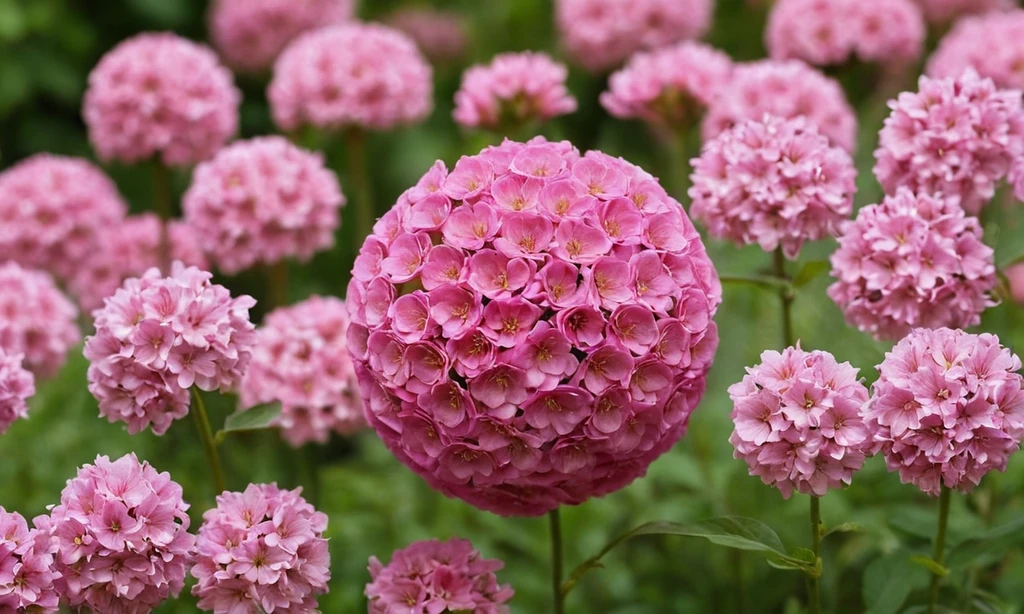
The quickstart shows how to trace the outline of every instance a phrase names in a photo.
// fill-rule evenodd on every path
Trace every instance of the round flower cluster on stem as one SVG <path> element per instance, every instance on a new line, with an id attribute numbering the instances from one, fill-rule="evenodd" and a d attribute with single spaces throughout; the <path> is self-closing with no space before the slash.
<path id="1" fill-rule="evenodd" d="M 433 88 L 431 67 L 416 46 L 406 35 L 387 27 L 375 24 L 345 24 L 320 29 L 302 35 L 286 48 L 275 63 L 273 79 L 268 88 L 268 97 L 275 123 L 283 130 L 295 130 L 307 124 L 320 128 L 343 128 L 351 126 L 381 130 L 418 122 L 425 118 L 433 108 Z"/>
<path id="2" fill-rule="evenodd" d="M 547 54 L 537 52 L 499 53 L 489 64 L 473 66 L 464 73 L 460 89 L 455 94 L 454 120 L 461 126 L 494 129 L 519 127 L 533 122 L 544 122 L 556 117 L 574 112 L 578 105 L 566 86 L 568 71 L 564 65 L 557 63 Z"/>
<path id="3" fill-rule="evenodd" d="M 990 334 L 976 335 L 946 328 L 934 329 L 917 329 L 898 343 L 878 367 L 879 378 L 873 386 L 871 399 L 864 412 L 865 421 L 890 471 L 898 471 L 902 482 L 914 484 L 925 493 L 938 496 L 942 486 L 968 493 L 993 469 L 1004 470 L 1009 456 L 1019 448 L 1024 432 L 1024 380 L 1017 372 L 1021 367 L 1021 360 Z"/>
<path id="4" fill-rule="evenodd" d="M 69 350 L 80 342 L 81 335 L 76 322 L 78 310 L 60 291 L 48 273 L 23 268 L 12 261 L 0 265 L 0 347 L 8 353 L 23 355 L 23 365 L 39 377 L 46 378 L 54 375 L 65 364 Z"/>
<path id="5" fill-rule="evenodd" d="M 1018 0 L 915 0 L 922 10 L 925 17 L 929 23 L 938 24 L 948 24 L 963 15 L 1015 8 Z"/>
<path id="6" fill-rule="evenodd" d="M 388 16 L 386 20 L 387 24 L 409 36 L 423 53 L 432 61 L 439 64 L 453 62 L 461 58 L 466 52 L 470 44 L 466 21 L 461 13 L 425 7 L 408 6 L 400 8 Z"/>
<path id="7" fill-rule="evenodd" d="M 157 156 L 165 166 L 183 166 L 196 163 L 212 155 L 236 132 L 241 94 L 234 85 L 231 74 L 208 48 L 170 33 L 145 33 L 125 40 L 103 57 L 91 73 L 84 99 L 83 115 L 88 128 L 90 140 L 101 159 L 131 163 Z"/>
<path id="8" fill-rule="evenodd" d="M 27 399 L 35 395 L 35 379 L 31 372 L 24 368 L 22 364 L 23 356 L 19 354 L 10 354 L 0 347 L 0 434 L 4 434 L 15 420 L 26 417 L 28 412 Z"/>
<path id="9" fill-rule="evenodd" d="M 327 540 L 323 536 L 328 520 L 326 515 L 317 511 L 300 496 L 301 488 L 291 491 L 279 489 L 275 484 L 250 484 L 244 492 L 225 492 L 217 497 L 217 506 L 205 513 L 198 533 L 196 562 L 190 573 L 198 580 L 191 593 L 199 599 L 198 608 L 220 614 L 244 613 L 264 611 L 268 614 L 315 612 L 317 607 L 317 596 L 328 591 L 330 559 Z"/>
<path id="10" fill-rule="evenodd" d="M 468 540 L 454 538 L 444 542 L 433 540 L 419 541 L 393 553 L 391 561 L 385 566 L 375 557 L 371 557 L 369 567 L 371 582 L 366 586 L 365 593 L 369 600 L 369 614 L 388 614 L 399 611 L 418 612 L 472 612 L 476 614 L 506 614 L 510 611 L 506 603 L 515 595 L 510 585 L 499 585 L 495 573 L 504 567 L 504 562 L 494 559 L 484 559 Z"/>
<path id="11" fill-rule="evenodd" d="M 150 426 L 157 435 L 163 434 L 174 420 L 187 415 L 190 406 L 189 389 L 194 385 L 205 391 L 228 391 L 237 386 L 250 360 L 255 334 L 247 312 L 256 302 L 249 296 L 231 297 L 227 288 L 211 283 L 212 274 L 175 262 L 170 277 L 165 277 L 154 267 L 139 278 L 131 278 L 94 313 L 96 332 L 86 340 L 84 353 L 91 363 L 88 370 L 89 389 L 98 400 L 101 414 L 112 422 L 123 421 L 133 435 Z"/>
<path id="12" fill-rule="evenodd" d="M 967 213 L 976 214 L 994 196 L 997 182 L 1006 176 L 1014 159 L 1024 155 L 1024 109 L 1019 91 L 998 90 L 991 79 L 979 77 L 972 69 L 957 78 L 919 78 L 919 92 L 904 92 L 888 104 L 892 110 L 880 133 L 874 172 L 887 194 L 901 186 L 915 191 L 957 197 Z"/>
<path id="13" fill-rule="evenodd" d="M 839 225 L 852 212 L 856 173 L 852 159 L 846 151 L 833 145 L 804 116 L 788 120 L 766 115 L 763 120 L 742 122 L 705 144 L 701 156 L 693 161 L 691 216 L 706 224 L 712 235 L 731 240 L 740 245 L 757 243 L 766 251 L 773 251 L 780 245 L 788 258 L 795 259 L 805 241 L 819 240 L 834 234 Z"/>
<path id="14" fill-rule="evenodd" d="M 969 68 L 990 79 L 1000 88 L 1024 89 L 1024 52 L 1018 44 L 1024 34 L 1024 9 L 1010 12 L 997 12 L 961 19 L 942 39 L 927 63 L 927 74 L 932 77 L 958 77 Z"/>
<path id="15" fill-rule="evenodd" d="M 272 311 L 257 332 L 252 359 L 240 386 L 240 405 L 245 408 L 276 401 L 282 404 L 282 413 L 275 422 L 291 445 L 299 446 L 312 441 L 325 443 L 332 432 L 346 435 L 366 426 L 363 408 L 347 346 L 348 314 L 344 302 L 334 297 L 313 297 L 301 303 Z"/>
<path id="16" fill-rule="evenodd" d="M 58 611 L 59 597 L 55 584 L 60 575 L 53 570 L 55 544 L 47 533 L 34 528 L 30 529 L 25 519 L 17 512 L 8 512 L 0 506 L 0 611 L 7 612 L 53 613 Z"/>
<path id="17" fill-rule="evenodd" d="M 86 607 L 93 612 L 116 612 L 128 614 L 147 614 L 171 596 L 176 596 L 183 587 L 187 568 L 193 561 L 195 538 L 187 532 L 189 525 L 188 504 L 183 501 L 181 486 L 172 480 L 168 472 L 160 473 L 131 453 L 112 462 L 105 456 L 97 457 L 94 465 L 84 465 L 62 491 L 60 504 L 52 509 L 50 515 L 35 520 L 40 529 L 48 531 L 57 545 L 55 568 L 61 577 L 57 582 L 58 589 L 72 608 Z"/>
<path id="18" fill-rule="evenodd" d="M 369 421 L 394 454 L 441 492 L 502 515 L 540 515 L 562 504 L 576 504 L 621 488 L 645 472 L 649 464 L 684 435 L 688 417 L 701 396 L 717 342 L 717 329 L 712 319 L 722 296 L 718 277 L 699 236 L 682 209 L 648 173 L 625 161 L 592 151 L 583 156 L 569 143 L 535 139 L 525 144 L 510 141 L 459 161 L 450 172 L 439 161 L 378 223 L 360 251 L 346 297 L 350 312 L 349 343 Z"/>
<path id="19" fill-rule="evenodd" d="M 844 312 L 850 324 L 880 339 L 898 339 L 917 327 L 934 328 L 942 326 L 967 327 L 979 324 L 982 310 L 994 304 L 989 296 L 996 283 L 993 250 L 982 242 L 982 229 L 977 219 L 967 215 L 954 200 L 915 194 L 904 188 L 880 203 L 861 208 L 855 220 L 843 224 L 838 249 L 831 255 L 832 275 L 837 281 L 829 287 L 828 294 Z"/>

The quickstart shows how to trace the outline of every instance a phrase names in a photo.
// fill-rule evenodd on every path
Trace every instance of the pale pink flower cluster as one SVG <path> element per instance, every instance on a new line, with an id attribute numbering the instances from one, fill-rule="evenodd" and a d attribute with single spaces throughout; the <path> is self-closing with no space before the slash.
<path id="1" fill-rule="evenodd" d="M 898 343 L 878 367 L 879 378 L 873 386 L 871 399 L 863 415 L 890 471 L 898 471 L 902 482 L 914 484 L 925 493 L 938 495 L 942 486 L 968 493 L 993 469 L 1005 470 L 1009 455 L 1017 451 L 1024 436 L 1024 379 L 1017 372 L 1021 367 L 1020 359 L 990 334 L 973 335 L 960 330 L 942 329 L 917 329 Z"/>
<path id="2" fill-rule="evenodd" d="M 62 491 L 60 504 L 53 508 L 49 516 L 35 519 L 38 527 L 49 533 L 56 544 L 55 569 L 61 575 L 56 585 L 69 606 L 99 613 L 147 614 L 183 588 L 186 570 L 193 561 L 195 539 L 188 531 L 190 521 L 180 485 L 173 481 L 168 473 L 159 473 L 150 465 L 129 454 L 111 462 L 107 456 L 97 456 L 94 465 L 84 465 Z"/>
<path id="3" fill-rule="evenodd" d="M 955 201 L 900 189 L 880 203 L 861 208 L 855 220 L 843 224 L 838 249 L 831 255 L 832 275 L 837 281 L 828 288 L 828 294 L 844 312 L 850 324 L 880 339 L 899 339 L 916 327 L 934 328 L 948 326 L 965 328 L 978 324 L 983 310 L 993 304 L 990 294 L 996 283 L 993 250 L 982 242 L 982 229 L 977 219 L 967 215 Z"/>
<path id="4" fill-rule="evenodd" d="M 227 288 L 211 283 L 211 273 L 175 262 L 170 276 L 164 277 L 157 268 L 149 269 L 141 278 L 131 278 L 94 313 L 96 332 L 86 340 L 84 353 L 91 363 L 88 371 L 89 389 L 98 400 L 101 414 L 109 420 L 126 422 L 129 433 L 137 433 L 150 426 L 157 435 L 163 434 L 174 420 L 185 416 L 190 408 L 189 389 L 194 385 L 205 391 L 233 389 L 237 386 L 250 360 L 255 334 L 247 312 L 256 302 L 249 296 L 231 297 Z"/>
<path id="5" fill-rule="evenodd" d="M 92 144 L 101 158 L 131 163 L 157 156 L 165 166 L 190 166 L 212 155 L 237 131 L 241 94 L 234 85 L 231 73 L 221 65 L 212 50 L 171 33 L 144 33 L 123 41 L 104 56 L 90 74 L 84 98 L 83 114 Z"/>
<path id="6" fill-rule="evenodd" d="M 387 24 L 409 36 L 429 59 L 436 63 L 448 63 L 459 59 L 465 54 L 470 44 L 466 22 L 462 15 L 456 12 L 416 6 L 407 6 L 399 9 L 386 18 Z"/>
<path id="7" fill-rule="evenodd" d="M 23 365 L 39 377 L 46 378 L 54 375 L 65 364 L 69 350 L 81 341 L 81 335 L 76 322 L 79 311 L 60 291 L 48 273 L 23 268 L 12 261 L 0 265 L 0 347 L 8 353 L 23 355 Z"/>
<path id="8" fill-rule="evenodd" d="M 578 104 L 566 87 L 568 71 L 564 65 L 556 62 L 547 54 L 538 52 L 510 52 L 496 55 L 489 64 L 470 67 L 463 75 L 461 86 L 455 95 L 454 121 L 462 126 L 495 129 L 545 121 L 574 112 Z"/>
<path id="9" fill-rule="evenodd" d="M 694 124 L 727 83 L 732 73 L 732 60 L 724 53 L 703 43 L 684 42 L 648 52 L 640 52 L 631 57 L 627 65 L 610 76 L 608 91 L 601 94 L 600 102 L 608 112 L 619 118 L 635 119 L 679 129 L 687 128 Z"/>
<path id="10" fill-rule="evenodd" d="M 644 473 L 648 465 L 683 436 L 688 418 L 702 394 L 717 342 L 717 329 L 712 319 L 722 296 L 717 274 L 692 223 L 654 177 L 628 162 L 594 151 L 582 156 L 569 142 L 549 142 L 539 137 L 524 144 L 509 141 L 460 160 L 450 172 L 440 161 L 379 221 L 357 257 L 346 301 L 350 310 L 349 343 L 369 421 L 394 454 L 441 492 L 502 515 L 535 515 L 617 490 Z"/>
<path id="11" fill-rule="evenodd" d="M 904 92 L 888 104 L 892 110 L 880 133 L 874 173 L 888 194 L 903 186 L 915 191 L 958 198 L 967 213 L 976 214 L 994 196 L 997 182 L 1006 176 L 1013 160 L 1024 155 L 1024 111 L 1019 90 L 998 90 L 992 80 L 979 77 L 972 69 L 957 78 L 919 78 L 919 92 Z"/>
<path id="12" fill-rule="evenodd" d="M 365 593 L 369 600 L 368 614 L 464 612 L 479 614 L 508 614 L 510 610 L 506 604 L 515 594 L 510 585 L 499 585 L 495 573 L 504 567 L 504 563 L 496 559 L 484 559 L 468 540 L 454 538 L 447 541 L 429 540 L 419 541 L 393 553 L 391 561 L 385 566 L 375 557 L 370 557 L 369 568 L 371 582 L 366 585 Z"/>
<path id="13" fill-rule="evenodd" d="M 1024 9 L 1009 12 L 996 12 L 960 19 L 942 39 L 927 63 L 927 74 L 932 77 L 958 77 L 969 68 L 994 81 L 998 88 L 1024 89 L 1024 52 L 1018 44 L 1024 34 Z"/>
<path id="14" fill-rule="evenodd" d="M 706 142 L 735 124 L 745 120 L 761 120 L 766 113 L 788 119 L 803 116 L 816 125 L 819 131 L 837 145 L 850 152 L 856 149 L 857 125 L 856 115 L 846 99 L 844 92 L 837 82 L 799 60 L 762 60 L 736 65 L 731 79 L 710 106 L 703 125 L 702 135 Z"/>
<path id="15" fill-rule="evenodd" d="M 15 420 L 27 417 L 28 409 L 26 400 L 35 394 L 35 377 L 22 365 L 23 355 L 10 353 L 0 347 L 0 434 L 4 434 Z M 2 569 L 2 562 L 0 562 L 0 569 Z"/>
<path id="16" fill-rule="evenodd" d="M 960 16 L 999 10 L 1007 10 L 1017 7 L 1017 0 L 915 0 L 922 10 L 928 22 L 940 25 L 952 22 Z"/>
<path id="17" fill-rule="evenodd" d="M 845 150 L 834 146 L 803 116 L 788 120 L 766 115 L 762 121 L 743 121 L 705 144 L 700 158 L 693 160 L 693 184 L 689 191 L 692 202 L 690 215 L 706 224 L 712 235 L 730 240 L 740 245 L 757 244 L 767 252 L 781 247 L 788 258 L 795 259 L 805 241 L 816 241 L 835 234 L 839 224 L 852 213 L 856 170 L 850 155 Z"/>
<path id="18" fill-rule="evenodd" d="M 258 330 L 252 359 L 240 387 L 240 405 L 244 408 L 277 401 L 282 405 L 281 415 L 275 422 L 282 430 L 283 435 L 292 445 L 299 446 L 308 442 L 325 443 L 332 432 L 346 435 L 366 426 L 362 403 L 347 346 L 348 314 L 344 302 L 337 298 L 314 296 L 300 303 L 272 311 Z"/>
<path id="19" fill-rule="evenodd" d="M 593 72 L 602 72 L 615 68 L 637 51 L 661 47 L 681 40 L 701 37 L 709 28 L 714 8 L 714 0 L 556 0 L 556 19 L 563 46 L 574 61 Z"/>
<path id="20" fill-rule="evenodd" d="M 337 128 L 356 127 L 382 130 L 422 121 L 433 108 L 432 69 L 413 41 L 399 31 L 381 25 L 353 23 L 322 28 L 302 35 L 289 45 L 276 61 L 268 93 L 273 119 L 280 129 L 290 131 L 307 124 L 320 128 Z"/>
<path id="21" fill-rule="evenodd" d="M 204 513 L 197 541 L 198 556 L 190 574 L 198 580 L 191 593 L 199 599 L 198 608 L 220 614 L 244 614 L 262 612 L 269 614 L 295 614 L 317 612 L 317 596 L 328 591 L 330 557 L 327 540 L 322 536 L 329 520 L 326 515 L 317 511 L 300 496 L 301 488 L 291 491 L 279 489 L 275 484 L 250 484 L 244 492 L 225 492 L 217 497 L 217 506 Z"/>
<path id="22" fill-rule="evenodd" d="M 15 512 L 8 512 L 0 506 L 0 611 L 12 614 L 16 612 L 43 613 L 58 612 L 59 594 L 54 583 L 61 577 L 53 570 L 55 545 L 47 533 L 34 528 L 30 529 L 24 517 Z"/>

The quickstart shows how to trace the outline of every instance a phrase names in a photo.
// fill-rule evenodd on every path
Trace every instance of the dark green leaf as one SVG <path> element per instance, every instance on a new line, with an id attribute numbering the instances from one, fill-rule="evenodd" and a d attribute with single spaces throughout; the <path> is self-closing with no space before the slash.
<path id="1" fill-rule="evenodd" d="M 977 536 L 964 540 L 954 547 L 950 553 L 947 562 L 948 567 L 954 569 L 963 568 L 971 565 L 981 558 L 998 559 L 1009 550 L 1016 546 L 1024 543 L 1024 516 L 1011 522 L 989 530 Z"/>
<path id="2" fill-rule="evenodd" d="M 272 428 L 275 421 L 280 415 L 282 410 L 281 404 L 276 402 L 257 406 L 229 415 L 225 420 L 224 427 L 217 433 L 216 439 L 219 444 L 229 433 L 260 430 Z"/>
<path id="3" fill-rule="evenodd" d="M 865 614 L 895 614 L 900 612 L 903 604 L 914 589 L 926 586 L 929 581 L 929 576 L 925 570 L 909 562 L 904 554 L 894 554 L 875 559 L 865 570 L 862 592 L 867 609 Z"/>
<path id="4" fill-rule="evenodd" d="M 815 260 L 807 262 L 793 278 L 792 282 L 793 288 L 800 288 L 808 284 L 820 275 L 830 270 L 830 265 L 828 261 L 824 260 Z"/>

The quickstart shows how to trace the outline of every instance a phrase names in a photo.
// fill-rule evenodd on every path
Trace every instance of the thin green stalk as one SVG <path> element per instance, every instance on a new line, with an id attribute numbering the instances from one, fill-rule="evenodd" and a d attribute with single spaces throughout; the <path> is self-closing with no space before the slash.
<path id="1" fill-rule="evenodd" d="M 785 287 L 780 287 L 779 292 L 781 303 L 783 343 L 785 347 L 791 346 L 795 343 L 793 330 L 792 315 L 792 306 L 794 298 L 794 294 L 792 288 L 788 282 L 785 264 L 785 257 L 780 246 L 774 253 L 774 268 L 775 278 L 782 280 L 787 280 Z"/>
<path id="2" fill-rule="evenodd" d="M 153 183 L 154 193 L 153 206 L 161 221 L 158 251 L 158 262 L 162 271 L 169 273 L 170 269 L 171 253 L 168 223 L 171 217 L 171 203 L 170 170 L 160 162 L 155 162 L 153 166 Z"/>
<path id="3" fill-rule="evenodd" d="M 289 282 L 288 269 L 288 265 L 286 261 L 281 261 L 267 267 L 266 271 L 270 303 L 272 307 L 280 307 L 288 304 L 288 286 Z"/>
<path id="4" fill-rule="evenodd" d="M 216 444 L 204 403 L 197 388 L 193 387 L 192 392 L 195 403 L 191 412 L 195 420 L 200 439 L 203 445 L 213 477 L 215 486 L 218 494 L 224 492 L 226 488 L 223 472 Z"/>
<path id="5" fill-rule="evenodd" d="M 951 495 L 951 490 L 943 484 L 941 491 L 939 507 L 939 518 L 933 560 L 940 566 L 944 565 L 945 545 Z M 939 597 L 942 577 L 938 574 L 933 574 L 930 587 L 929 595 L 928 614 L 934 614 Z"/>
<path id="6" fill-rule="evenodd" d="M 371 234 L 376 217 L 371 184 L 367 166 L 366 139 L 366 132 L 353 127 L 346 134 L 346 157 L 348 164 L 348 180 L 353 189 L 356 226 L 359 233 L 359 241 Z"/>
<path id="7" fill-rule="evenodd" d="M 561 531 L 560 508 L 556 508 L 549 512 L 550 528 L 550 534 L 552 550 L 552 581 L 554 614 L 564 614 L 564 594 L 562 590 L 563 564 L 562 541 Z"/>
<path id="8" fill-rule="evenodd" d="M 810 498 L 810 520 L 812 540 L 812 550 L 816 562 L 820 555 L 820 549 L 822 538 L 822 526 L 820 508 L 820 498 L 813 495 Z M 809 610 L 811 614 L 820 614 L 821 610 L 821 600 L 819 578 L 808 575 L 808 590 Z"/>
<path id="9" fill-rule="evenodd" d="M 688 190 L 690 186 L 690 161 L 688 155 L 688 143 L 689 131 L 683 127 L 671 131 L 666 144 L 668 151 L 670 164 L 669 175 L 673 196 L 683 205 L 685 209 L 689 210 L 689 203 Z"/>

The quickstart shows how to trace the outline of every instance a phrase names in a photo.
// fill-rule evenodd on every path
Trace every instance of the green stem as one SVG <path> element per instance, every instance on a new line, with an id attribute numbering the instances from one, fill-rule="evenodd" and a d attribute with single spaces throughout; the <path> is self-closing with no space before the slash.
<path id="1" fill-rule="evenodd" d="M 939 508 L 939 518 L 933 560 L 940 566 L 944 565 L 945 544 L 951 496 L 951 490 L 943 484 L 941 490 Z M 938 574 L 933 574 L 929 592 L 928 614 L 934 614 L 939 597 L 942 577 Z"/>
<path id="2" fill-rule="evenodd" d="M 820 556 L 820 549 L 822 537 L 822 526 L 820 508 L 820 498 L 813 495 L 810 498 L 810 520 L 812 540 L 812 549 L 815 559 L 815 565 L 817 565 L 817 561 Z M 811 614 L 820 614 L 821 610 L 821 603 L 819 578 L 808 575 L 808 588 L 809 610 Z"/>
<path id="3" fill-rule="evenodd" d="M 171 251 L 169 233 L 169 221 L 171 217 L 171 201 L 170 172 L 168 168 L 159 162 L 155 162 L 153 166 L 153 178 L 154 196 L 153 203 L 154 209 L 160 219 L 160 235 L 158 249 L 158 262 L 162 271 L 170 273 Z"/>
<path id="4" fill-rule="evenodd" d="M 550 528 L 550 534 L 552 550 L 552 583 L 554 606 L 554 614 L 563 614 L 564 610 L 564 594 L 562 590 L 563 562 L 560 510 L 558 507 L 549 512 Z"/>
<path id="5" fill-rule="evenodd" d="M 688 189 L 690 185 L 690 161 L 688 155 L 688 130 L 681 128 L 672 130 L 667 144 L 670 164 L 669 174 L 673 195 L 688 211 L 689 208 Z"/>
<path id="6" fill-rule="evenodd" d="M 191 412 L 195 420 L 200 439 L 203 445 L 212 472 L 217 494 L 223 493 L 226 489 L 224 477 L 217 448 L 205 406 L 198 389 L 193 386 L 192 391 L 195 404 Z"/>
<path id="7" fill-rule="evenodd" d="M 288 286 L 289 282 L 288 269 L 288 263 L 283 260 L 268 266 L 266 271 L 268 287 L 268 291 L 271 307 L 280 307 L 288 304 Z"/>
<path id="8" fill-rule="evenodd" d="M 356 228 L 359 234 L 359 242 L 372 233 L 372 229 L 376 219 L 371 185 L 367 166 L 366 153 L 366 132 L 353 127 L 346 133 L 347 143 L 346 157 L 348 164 L 348 179 L 353 188 Z"/>
<path id="9" fill-rule="evenodd" d="M 792 288 L 788 282 L 788 278 L 785 265 L 785 257 L 780 246 L 774 253 L 774 271 L 776 278 L 787 281 L 785 286 L 779 288 L 779 294 L 781 302 L 783 343 L 785 347 L 790 347 L 795 343 L 793 330 L 792 315 L 792 306 L 794 298 L 794 294 Z"/>

